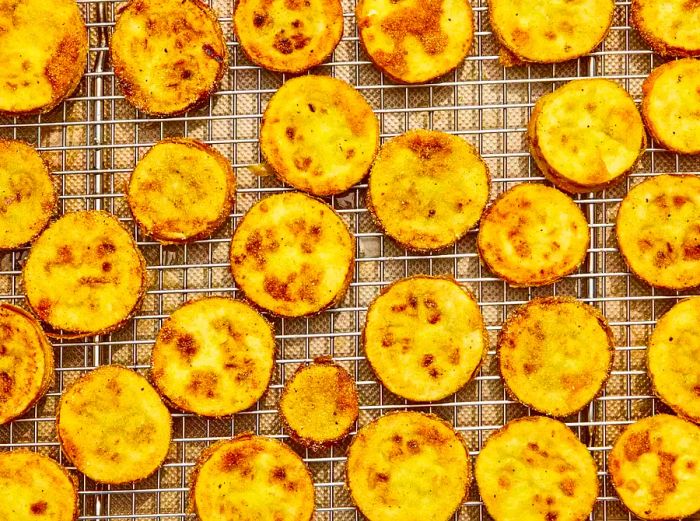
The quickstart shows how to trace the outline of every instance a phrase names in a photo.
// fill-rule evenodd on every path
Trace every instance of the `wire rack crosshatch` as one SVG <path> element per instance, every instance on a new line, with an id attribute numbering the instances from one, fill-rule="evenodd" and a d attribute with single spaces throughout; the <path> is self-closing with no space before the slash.
<path id="1" fill-rule="evenodd" d="M 676 302 L 679 294 L 652 289 L 629 274 L 616 248 L 613 229 L 617 206 L 629 187 L 656 173 L 700 171 L 700 159 L 667 153 L 652 144 L 634 173 L 621 186 L 576 198 L 589 219 L 591 241 L 586 262 L 578 272 L 546 288 L 513 289 L 480 267 L 473 231 L 452 248 L 429 255 L 408 253 L 378 231 L 364 206 L 364 184 L 330 200 L 356 235 L 358 253 L 354 279 L 341 305 L 309 319 L 276 320 L 278 360 L 271 388 L 255 407 L 228 420 L 210 420 L 174 412 L 174 440 L 165 464 L 155 475 L 132 486 L 104 487 L 80 476 L 81 519 L 189 520 L 187 492 L 189 476 L 201 451 L 213 442 L 247 430 L 286 440 L 302 455 L 313 473 L 317 495 L 317 520 L 361 520 L 344 486 L 344 461 L 348 443 L 314 454 L 289 441 L 275 409 L 283 384 L 300 364 L 320 355 L 332 355 L 356 380 L 361 400 L 360 426 L 392 409 L 415 409 L 433 412 L 454 425 L 464 435 L 474 457 L 490 433 L 509 420 L 530 413 L 506 395 L 498 375 L 493 348 L 501 324 L 514 308 L 534 297 L 554 294 L 575 296 L 599 308 L 610 320 L 616 339 L 615 367 L 605 391 L 586 410 L 565 420 L 596 457 L 601 485 L 592 519 L 629 519 L 629 515 L 617 498 L 606 472 L 606 455 L 623 426 L 663 408 L 653 397 L 644 369 L 644 343 L 656 319 Z M 45 453 L 70 466 L 55 440 L 55 407 L 64 388 L 89 369 L 105 363 L 120 363 L 146 373 L 153 340 L 163 320 L 184 301 L 209 294 L 237 295 L 228 267 L 229 238 L 240 216 L 260 197 L 285 189 L 274 177 L 257 177 L 249 167 L 261 161 L 257 143 L 259 124 L 266 102 L 287 77 L 251 66 L 232 37 L 232 0 L 208 0 L 220 18 L 231 53 L 230 70 L 206 106 L 181 117 L 154 119 L 139 113 L 123 99 L 109 65 L 108 43 L 120 2 L 113 0 L 79 0 L 90 34 L 89 67 L 76 93 L 50 114 L 26 119 L 0 119 L 0 137 L 22 139 L 37 145 L 53 169 L 60 194 L 60 212 L 100 207 L 114 213 L 132 230 L 146 258 L 151 285 L 140 312 L 122 331 L 88 339 L 55 341 L 57 377 L 46 399 L 21 419 L 0 428 L 0 450 L 27 448 Z M 642 82 L 659 60 L 629 25 L 629 1 L 617 1 L 612 30 L 602 45 L 590 56 L 564 64 L 502 68 L 488 22 L 486 0 L 473 1 L 476 30 L 473 52 L 456 71 L 427 86 L 397 86 L 380 74 L 360 48 L 354 17 L 354 0 L 343 0 L 346 32 L 331 61 L 314 70 L 319 74 L 330 74 L 354 84 L 377 111 L 383 140 L 413 128 L 430 128 L 460 135 L 478 148 L 492 170 L 494 196 L 516 183 L 543 179 L 529 156 L 525 135 L 530 110 L 538 97 L 571 79 L 593 75 L 617 80 L 639 102 Z M 453 275 L 477 294 L 492 339 L 489 355 L 477 378 L 453 396 L 434 404 L 408 404 L 380 387 L 362 354 L 360 334 L 368 304 L 384 286 L 402 276 L 421 273 Z M 164 247 L 145 238 L 134 224 L 123 196 L 128 176 L 139 158 L 158 140 L 173 136 L 198 137 L 226 155 L 236 166 L 239 186 L 234 214 L 216 236 L 186 246 Z M 0 256 L 0 299 L 23 306 L 21 270 L 27 249 Z M 454 519 L 489 519 L 474 487 Z"/>

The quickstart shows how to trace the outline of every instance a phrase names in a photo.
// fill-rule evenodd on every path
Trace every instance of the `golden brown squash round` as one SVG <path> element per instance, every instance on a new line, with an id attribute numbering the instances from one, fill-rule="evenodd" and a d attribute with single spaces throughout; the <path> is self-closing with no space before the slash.
<path id="1" fill-rule="evenodd" d="M 314 450 L 329 446 L 345 438 L 352 429 L 359 414 L 358 396 L 353 378 L 345 369 L 334 363 L 330 357 L 315 358 L 312 364 L 301 366 L 286 383 L 279 404 L 279 412 L 290 435 L 295 441 Z"/>
<path id="2" fill-rule="evenodd" d="M 661 175 L 648 179 L 631 189 L 620 204 L 616 224 L 616 233 L 619 250 L 632 272 L 642 280 L 653 286 L 678 290 L 700 286 L 700 178 L 696 175 L 678 175 Z"/>
<path id="3" fill-rule="evenodd" d="M 57 206 L 57 198 L 50 172 L 46 164 L 33 147 L 21 141 L 0 139 L 0 200 L 3 204 L 0 208 L 0 249 L 14 249 L 34 240 L 47 225 Z"/>
<path id="4" fill-rule="evenodd" d="M 652 137 L 663 147 L 673 152 L 684 154 L 700 154 L 700 60 L 689 58 L 668 62 L 654 69 L 642 85 L 643 95 L 641 109 L 643 118 Z"/>
<path id="5" fill-rule="evenodd" d="M 43 396 L 54 382 L 54 363 L 53 348 L 37 321 L 25 311 L 10 304 L 0 304 L 0 425 L 6 423 L 23 414 Z"/>
<path id="6" fill-rule="evenodd" d="M 437 131 L 413 130 L 384 143 L 371 170 L 368 187 L 367 207 L 387 234 L 407 249 L 418 251 L 437 250 L 452 245 L 476 225 L 488 201 L 490 189 L 490 177 L 486 164 L 475 149 L 462 138 Z"/>
<path id="7" fill-rule="evenodd" d="M 476 459 L 475 474 L 480 494 L 491 517 L 496 521 L 584 521 L 591 514 L 598 494 L 598 482 L 596 465 L 588 450 L 565 424 L 547 417 L 532 416 L 512 420 L 489 437 Z"/>
<path id="8" fill-rule="evenodd" d="M 642 119 L 631 96 L 614 81 L 603 79 L 573 80 L 552 92 L 539 98 L 532 113 L 528 129 L 529 146 L 533 158 L 544 175 L 559 188 L 568 192 L 581 193 L 601 190 L 622 180 L 635 166 L 646 148 L 646 134 Z"/>
<path id="9" fill-rule="evenodd" d="M 259 313 L 243 302 L 221 297 L 210 297 L 186 303 L 171 314 L 159 332 L 152 353 L 151 378 L 156 387 L 169 403 L 182 410 L 205 416 L 219 417 L 231 415 L 251 407 L 265 392 L 273 373 L 275 361 L 275 341 L 272 327 Z"/>
<path id="10" fill-rule="evenodd" d="M 131 236 L 113 215 L 103 211 L 80 211 L 66 214 L 50 226 L 35 242 L 23 270 L 23 280 L 29 305 L 36 315 L 52 328 L 80 336 L 110 332 L 122 326 L 137 309 L 146 290 L 146 276 L 145 261 Z"/>
<path id="11" fill-rule="evenodd" d="M 616 441 L 608 456 L 608 470 L 613 484 L 622 502 L 639 518 L 652 520 L 674 520 L 689 517 L 700 510 L 700 427 L 675 416 L 660 414 L 640 420 L 626 428 Z"/>
<path id="12" fill-rule="evenodd" d="M 342 37 L 343 31 L 343 10 L 340 0 L 237 0 L 234 11 L 234 29 L 241 49 L 251 62 L 272 71 L 292 73 L 301 73 L 320 64 L 330 56 Z"/>
<path id="13" fill-rule="evenodd" d="M 630 19 L 633 25 L 655 52 L 665 56 L 692 57 L 700 55 L 700 33 L 697 29 L 700 25 L 700 4 L 692 0 L 631 0 Z"/>
<path id="14" fill-rule="evenodd" d="M 22 116 L 49 112 L 71 94 L 79 84 L 87 63 L 88 43 L 87 30 L 77 2 L 73 0 L 24 0 L 20 1 L 5 1 L 0 4 L 0 115 L 11 116 Z"/>
<path id="15" fill-rule="evenodd" d="M 353 276 L 355 242 L 345 223 L 331 207 L 313 198 L 297 192 L 286 192 L 267 197 L 256 204 L 246 213 L 238 225 L 232 239 L 230 257 L 233 276 L 237 285 L 253 303 L 277 315 L 287 317 L 299 317 L 317 313 L 333 305 L 343 298 Z"/>
<path id="16" fill-rule="evenodd" d="M 363 179 L 375 158 L 379 145 L 379 124 L 370 106 L 362 95 L 346 82 L 331 77 L 308 75 L 289 80 L 273 95 L 264 113 L 260 131 L 260 148 L 264 158 L 281 180 L 296 188 L 318 196 L 326 196 L 344 192 Z"/>
<path id="17" fill-rule="evenodd" d="M 477 245 L 482 261 L 491 272 L 515 287 L 548 285 L 577 270 L 584 260 L 589 242 L 588 224 L 583 213 L 571 198 L 556 189 L 540 184 L 520 184 L 501 194 L 483 214 L 477 239 Z"/>
<path id="18" fill-rule="evenodd" d="M 8 452 L 0 452 L 0 519 L 8 521 L 74 521 L 78 519 L 79 511 L 77 481 L 65 468 L 55 461 L 38 453 L 22 450 Z"/>
<path id="19" fill-rule="evenodd" d="M 242 520 L 311 521 L 314 512 L 315 500 L 314 486 L 308 469 L 301 458 L 285 444 L 276 440 L 246 433 L 229 440 L 223 440 L 209 447 L 198 460 L 190 492 L 191 505 L 201 521 L 238 521 Z"/>
<path id="20" fill-rule="evenodd" d="M 500 333 L 498 341 L 498 354 L 501 374 L 506 388 L 520 402 L 544 414 L 561 417 L 570 415 L 580 410 L 598 395 L 612 369 L 614 350 L 613 334 L 604 316 L 595 308 L 569 297 L 547 297 L 532 300 L 511 314 Z"/>
<path id="21" fill-rule="evenodd" d="M 157 393 L 145 378 L 125 367 L 109 365 L 99 367 L 82 376 L 64 392 L 59 403 L 56 422 L 58 437 L 64 452 L 77 469 L 91 479 L 100 483 L 113 484 L 124 484 L 143 479 L 155 472 L 165 459 L 170 446 L 171 434 L 171 416 Z"/>
<path id="22" fill-rule="evenodd" d="M 573 2 L 565 0 L 544 1 L 536 0 L 488 0 L 490 23 L 495 37 L 502 48 L 502 61 L 506 66 L 525 62 L 556 63 L 575 59 L 592 51 L 605 37 L 612 23 L 615 4 L 613 0 L 581 0 Z"/>
<path id="23" fill-rule="evenodd" d="M 121 7 L 110 42 L 110 54 L 115 75 L 126 99 L 142 112 L 158 116 L 169 116 L 181 114 L 204 103 L 216 89 L 228 67 L 228 53 L 221 27 L 214 12 L 202 0 L 130 0 Z"/>
<path id="24" fill-rule="evenodd" d="M 413 401 L 432 401 L 442 399 L 456 392 L 470 380 L 478 370 L 488 348 L 488 337 L 478 304 L 472 294 L 453 279 L 427 276 L 416 276 L 396 281 L 385 289 L 370 305 L 363 333 L 363 346 L 367 359 L 381 383 L 394 394 Z"/>
<path id="25" fill-rule="evenodd" d="M 696 423 L 700 423 L 700 351 L 700 297 L 693 297 L 679 302 L 659 319 L 648 343 L 647 352 L 647 369 L 654 389 L 657 395 L 678 414 Z"/>
<path id="26" fill-rule="evenodd" d="M 474 27 L 472 9 L 468 0 L 403 0 L 399 2 L 392 0 L 358 0 L 355 12 L 360 40 L 369 57 L 380 70 L 396 81 L 409 84 L 424 83 L 442 76 L 461 65 L 472 46 Z"/>
<path id="27" fill-rule="evenodd" d="M 472 478 L 468 450 L 461 436 L 449 425 L 435 416 L 411 411 L 387 414 L 361 428 L 353 439 L 349 448 L 346 470 L 347 476 L 346 482 L 353 500 L 364 516 L 373 521 L 406 521 L 423 520 L 448 521 L 467 495 Z"/>
<path id="28" fill-rule="evenodd" d="M 210 146 L 193 139 L 183 138 L 173 138 L 157 142 L 138 163 L 130 178 L 127 193 L 127 201 L 136 221 L 144 232 L 163 244 L 183 243 L 209 237 L 228 217 L 234 205 L 236 181 L 232 166 L 226 158 Z"/>

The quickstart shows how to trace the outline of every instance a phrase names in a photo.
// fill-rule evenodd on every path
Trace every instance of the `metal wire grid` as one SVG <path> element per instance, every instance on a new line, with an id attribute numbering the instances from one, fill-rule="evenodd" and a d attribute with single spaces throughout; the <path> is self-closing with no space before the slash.
<path id="1" fill-rule="evenodd" d="M 302 363 L 328 353 L 354 374 L 361 400 L 360 426 L 392 409 L 418 409 L 439 414 L 463 433 L 474 457 L 493 429 L 531 411 L 507 398 L 498 374 L 493 347 L 500 326 L 514 308 L 539 295 L 572 295 L 600 308 L 608 316 L 616 336 L 615 369 L 603 394 L 583 412 L 566 419 L 597 460 L 601 488 L 592 519 L 630 519 L 616 496 L 606 473 L 606 453 L 624 425 L 664 408 L 652 395 L 644 370 L 644 342 L 657 318 L 677 300 L 679 294 L 654 290 L 630 276 L 618 253 L 612 228 L 619 202 L 630 186 L 655 173 L 700 170 L 700 159 L 669 154 L 652 144 L 636 171 L 624 185 L 576 200 L 588 216 L 592 237 L 586 263 L 576 274 L 546 288 L 512 289 L 480 266 L 473 232 L 450 249 L 429 255 L 410 254 L 380 233 L 366 213 L 363 184 L 330 201 L 355 233 L 358 254 L 355 276 L 344 302 L 337 307 L 313 319 L 275 320 L 278 345 L 277 368 L 269 391 L 254 408 L 227 420 L 209 420 L 174 412 L 174 440 L 165 465 L 153 476 L 132 486 L 104 487 L 80 475 L 81 519 L 178 520 L 193 518 L 187 511 L 187 480 L 198 455 L 209 443 L 247 430 L 289 441 L 276 414 L 276 403 L 286 378 Z M 24 417 L 0 429 L 0 450 L 24 447 L 50 455 L 72 468 L 57 444 L 54 422 L 56 404 L 64 387 L 94 366 L 114 362 L 147 372 L 151 345 L 163 320 L 185 300 L 211 294 L 238 295 L 228 270 L 228 251 L 231 233 L 242 214 L 261 197 L 286 188 L 271 177 L 256 177 L 248 167 L 261 161 L 257 144 L 259 121 L 268 99 L 287 77 L 252 67 L 233 40 L 230 0 L 209 0 L 219 15 L 231 52 L 231 67 L 220 88 L 204 108 L 176 118 L 154 119 L 137 112 L 121 97 L 107 60 L 108 42 L 119 3 L 114 0 L 79 0 L 90 32 L 89 67 L 77 93 L 49 115 L 17 120 L 0 119 L 0 137 L 23 139 L 37 145 L 52 166 L 60 193 L 60 212 L 93 208 L 108 209 L 131 227 L 148 262 L 151 288 L 137 317 L 120 332 L 79 341 L 56 341 L 57 379 L 46 398 Z M 428 86 L 400 86 L 389 81 L 371 65 L 359 44 L 353 12 L 355 0 L 344 0 L 345 34 L 331 61 L 314 70 L 319 74 L 331 74 L 355 85 L 375 108 L 384 140 L 412 128 L 430 128 L 460 135 L 476 146 L 489 165 L 493 176 L 493 196 L 520 182 L 544 180 L 528 155 L 525 134 L 529 112 L 537 98 L 568 80 L 595 75 L 617 80 L 639 101 L 642 81 L 659 62 L 629 26 L 629 1 L 618 1 L 611 34 L 592 56 L 562 65 L 503 68 L 497 62 L 497 48 L 488 24 L 485 0 L 475 0 L 476 33 L 473 54 L 453 73 Z M 477 294 L 492 339 L 487 362 L 473 382 L 448 399 L 433 404 L 409 404 L 380 387 L 365 360 L 358 341 L 367 306 L 380 289 L 398 278 L 416 273 L 452 274 Z M 135 164 L 158 139 L 182 135 L 202 139 L 224 153 L 236 166 L 239 186 L 235 211 L 224 228 L 210 239 L 179 247 L 164 247 L 141 236 L 123 200 L 124 185 Z M 315 454 L 292 444 L 311 468 L 317 492 L 317 520 L 361 520 L 343 484 L 346 443 Z M 0 299 L 23 306 L 20 272 L 27 249 L 0 256 Z M 454 518 L 466 520 L 489 518 L 474 488 Z"/>

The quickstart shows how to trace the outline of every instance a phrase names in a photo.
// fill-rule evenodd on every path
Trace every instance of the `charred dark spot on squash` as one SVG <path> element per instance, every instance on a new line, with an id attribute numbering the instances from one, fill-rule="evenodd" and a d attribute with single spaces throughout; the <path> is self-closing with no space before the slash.
<path id="1" fill-rule="evenodd" d="M 41 515 L 45 513 L 47 509 L 47 502 L 42 500 L 34 503 L 30 506 L 30 510 L 32 514 L 37 515 Z"/>
<path id="2" fill-rule="evenodd" d="M 434 360 L 434 356 L 431 354 L 427 354 L 423 356 L 422 362 L 422 366 L 424 367 L 428 367 L 432 364 Z"/>
<path id="3" fill-rule="evenodd" d="M 216 52 L 216 50 L 209 44 L 204 44 L 202 48 L 203 48 L 204 53 L 210 58 L 216 61 L 217 63 L 222 64 L 224 60 L 222 55 Z"/>
<path id="4" fill-rule="evenodd" d="M 625 456 L 629 461 L 634 462 L 638 460 L 642 455 L 651 451 L 650 431 L 633 432 L 630 435 L 624 446 L 624 452 Z"/>
<path id="5" fill-rule="evenodd" d="M 573 497 L 575 492 L 576 483 L 573 479 L 568 478 L 560 481 L 559 487 L 563 493 L 565 495 L 569 497 Z"/>
<path id="6" fill-rule="evenodd" d="M 184 333 L 177 337 L 176 344 L 177 348 L 184 357 L 189 358 L 193 357 L 198 351 L 198 347 L 195 339 L 192 335 L 188 333 Z"/>
<path id="7" fill-rule="evenodd" d="M 112 242 L 108 240 L 104 240 L 98 245 L 97 250 L 97 254 L 99 257 L 103 257 L 109 254 L 112 254 L 116 252 L 116 246 Z"/>
<path id="8" fill-rule="evenodd" d="M 4 372 L 0 372 L 0 396 L 8 396 L 11 392 L 13 388 L 13 384 L 14 382 L 12 376 L 7 373 L 3 371 Z"/>

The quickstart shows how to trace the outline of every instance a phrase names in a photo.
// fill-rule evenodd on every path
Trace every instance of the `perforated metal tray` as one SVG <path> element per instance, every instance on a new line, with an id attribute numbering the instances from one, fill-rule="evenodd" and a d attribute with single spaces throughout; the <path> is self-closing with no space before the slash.
<path id="1" fill-rule="evenodd" d="M 463 433 L 474 456 L 492 431 L 510 419 L 529 414 L 528 409 L 509 400 L 500 381 L 494 359 L 493 342 L 502 322 L 515 307 L 539 295 L 572 295 L 600 308 L 611 321 L 616 340 L 615 368 L 604 392 L 587 410 L 566 420 L 597 459 L 601 488 L 592 519 L 629 519 L 627 512 L 616 497 L 606 472 L 606 455 L 623 425 L 663 409 L 652 395 L 644 369 L 644 342 L 657 318 L 677 301 L 678 293 L 656 291 L 629 275 L 615 244 L 613 224 L 619 202 L 630 186 L 656 173 L 700 171 L 700 159 L 667 153 L 652 144 L 633 175 L 619 187 L 576 199 L 588 217 L 592 234 L 586 263 L 577 273 L 554 285 L 538 289 L 512 289 L 480 266 L 473 232 L 449 250 L 429 255 L 410 254 L 382 235 L 371 221 L 364 204 L 365 184 L 330 200 L 355 233 L 358 253 L 353 283 L 341 305 L 312 319 L 275 320 L 279 357 L 271 388 L 255 407 L 228 420 L 210 420 L 174 412 L 174 441 L 165 464 L 152 478 L 128 487 L 104 487 L 80 476 L 81 519 L 178 520 L 194 518 L 187 511 L 188 478 L 198 455 L 210 443 L 247 430 L 288 441 L 275 408 L 284 381 L 301 363 L 323 354 L 331 355 L 354 375 L 361 397 L 360 427 L 388 410 L 418 409 L 439 414 Z M 177 118 L 153 119 L 137 112 L 121 97 L 108 62 L 108 42 L 119 3 L 112 0 L 79 0 L 90 30 L 89 68 L 76 94 L 49 115 L 16 120 L 0 119 L 0 137 L 23 139 L 37 145 L 52 166 L 60 192 L 60 212 L 101 207 L 115 214 L 132 229 L 147 259 L 151 285 L 139 314 L 122 331 L 84 341 L 56 341 L 57 379 L 47 398 L 22 418 L 0 429 L 0 450 L 31 448 L 69 464 L 56 441 L 54 419 L 57 402 L 62 390 L 84 372 L 100 364 L 121 363 L 143 372 L 148 369 L 150 348 L 164 318 L 186 300 L 208 294 L 236 295 L 227 260 L 231 233 L 242 214 L 260 197 L 285 189 L 274 177 L 256 177 L 248 167 L 261 161 L 257 143 L 259 124 L 266 102 L 287 77 L 252 66 L 239 50 L 231 29 L 232 0 L 210 0 L 222 23 L 233 59 L 221 87 L 205 108 Z M 618 1 L 611 34 L 591 56 L 561 65 L 522 66 L 506 69 L 499 65 L 484 0 L 473 0 L 476 28 L 473 54 L 453 73 L 428 86 L 399 86 L 382 76 L 363 53 L 355 31 L 354 0 L 343 0 L 346 32 L 331 61 L 313 72 L 333 75 L 354 84 L 377 111 L 383 140 L 412 128 L 430 128 L 457 134 L 475 145 L 491 167 L 494 196 L 516 183 L 543 179 L 529 156 L 524 131 L 535 99 L 571 79 L 595 75 L 616 80 L 639 101 L 642 81 L 661 60 L 650 52 L 629 23 L 629 2 Z M 398 278 L 415 273 L 452 274 L 477 294 L 492 339 L 488 360 L 474 381 L 450 398 L 434 404 L 409 405 L 378 385 L 358 342 L 368 304 L 381 288 Z M 239 190 L 234 214 L 215 236 L 188 246 L 164 247 L 142 237 L 130 216 L 123 194 L 130 171 L 151 145 L 164 137 L 185 135 L 206 141 L 226 155 L 237 169 Z M 359 520 L 344 484 L 346 442 L 335 448 L 314 454 L 291 443 L 312 469 L 317 493 L 317 520 Z M 24 306 L 20 272 L 27 250 L 0 255 L 0 299 Z M 455 517 L 464 520 L 488 518 L 475 487 Z"/>

